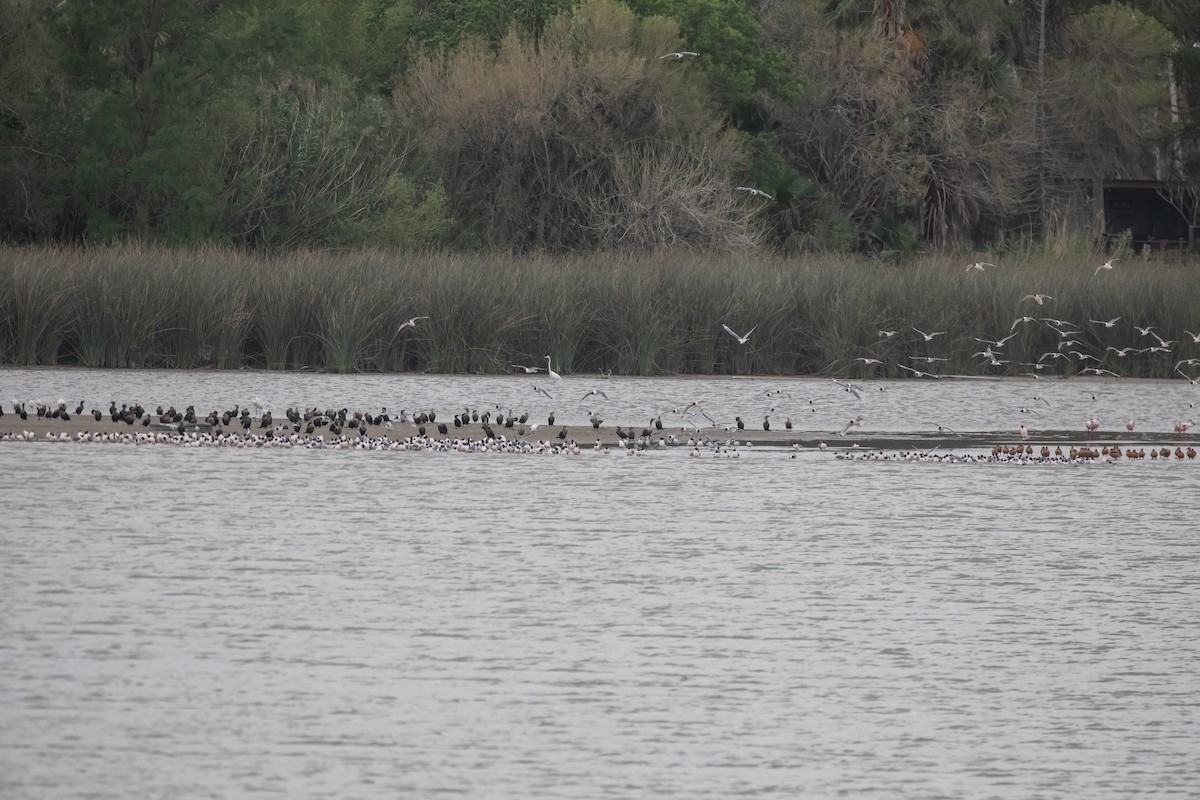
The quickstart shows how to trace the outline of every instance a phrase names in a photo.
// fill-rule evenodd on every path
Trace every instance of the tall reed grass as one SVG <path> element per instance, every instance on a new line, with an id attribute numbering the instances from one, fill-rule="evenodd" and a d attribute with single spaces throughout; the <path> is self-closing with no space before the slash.
<path id="1" fill-rule="evenodd" d="M 1200 347 L 1184 331 L 1200 332 L 1199 260 L 1127 257 L 1114 270 L 1094 273 L 1101 260 L 1087 252 L 1066 251 L 998 262 L 985 272 L 965 272 L 966 258 L 932 257 L 898 265 L 862 258 L 833 256 L 786 260 L 669 254 L 641 257 L 597 255 L 566 258 L 485 254 L 299 253 L 267 258 L 216 248 L 181 251 L 125 245 L 108 249 L 0 248 L 0 363 L 20 365 L 67 363 L 101 367 L 195 367 L 482 373 L 509 372 L 513 363 L 540 366 L 549 354 L 557 371 L 632 374 L 826 374 L 859 377 L 905 377 L 898 364 L 940 373 L 1008 375 L 1029 372 L 1045 353 L 1066 349 L 1094 357 L 1050 367 L 1059 374 L 1099 365 L 1127 376 L 1173 377 L 1178 360 L 1200 356 Z M 1169 353 L 1147 352 L 1120 357 L 1107 348 L 1146 348 L 1158 342 L 1136 328 L 1150 326 L 1172 344 Z M 972 355 L 1013 332 L 997 368 Z M 742 333 L 755 329 L 744 346 L 722 331 L 722 322 Z M 1039 293 L 1053 296 L 1041 307 L 1024 296 Z M 914 330 L 947 332 L 928 343 Z M 1068 321 L 1063 336 L 1044 320 Z M 860 357 L 881 358 L 886 365 L 863 366 Z M 414 328 L 400 327 L 404 320 L 426 315 Z M 922 355 L 944 360 L 931 365 L 912 360 Z M 1025 314 L 1039 318 L 1034 324 L 1013 323 Z M 898 330 L 895 337 L 879 337 L 879 330 Z M 1111 328 L 1095 322 L 1121 317 Z"/>

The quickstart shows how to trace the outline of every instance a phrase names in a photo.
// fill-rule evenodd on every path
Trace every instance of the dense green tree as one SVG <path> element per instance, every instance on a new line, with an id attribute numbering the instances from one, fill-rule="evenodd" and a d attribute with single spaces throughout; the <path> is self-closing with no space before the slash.
<path id="1" fill-rule="evenodd" d="M 54 33 L 46 22 L 46 10 L 50 4 L 0 0 L 0 239 L 47 240 L 56 237 L 55 222 L 64 192 L 62 157 L 53 141 L 57 136 L 54 125 L 48 124 L 62 104 L 67 87 L 55 56 L 56 44 Z"/>
<path id="2" fill-rule="evenodd" d="M 59 35 L 62 69 L 71 89 L 60 120 L 64 134 L 58 144 L 61 156 L 69 166 L 64 235 L 101 241 L 124 235 L 180 241 L 203 240 L 217 235 L 219 182 L 213 168 L 218 154 L 202 123 L 205 108 L 228 89 L 234 68 L 252 68 L 257 58 L 256 29 L 244 25 L 254 7 L 251 0 L 217 3 L 186 3 L 157 0 L 108 0 L 62 3 L 55 6 L 51 20 Z"/>
<path id="3" fill-rule="evenodd" d="M 571 249 L 597 247 L 770 247 L 781 252 L 858 247 L 893 250 L 1000 242 L 1013 231 L 1096 233 L 1105 178 L 1153 168 L 1174 178 L 1165 193 L 1191 215 L 1200 193 L 1200 10 L 1195 0 L 612 0 L 482 0 L 0 0 L 0 240 L 217 242 L 264 249 L 363 244 Z M 727 189 L 747 182 L 774 195 L 770 203 L 751 203 Z M 684 48 L 698 57 L 660 59 Z"/>

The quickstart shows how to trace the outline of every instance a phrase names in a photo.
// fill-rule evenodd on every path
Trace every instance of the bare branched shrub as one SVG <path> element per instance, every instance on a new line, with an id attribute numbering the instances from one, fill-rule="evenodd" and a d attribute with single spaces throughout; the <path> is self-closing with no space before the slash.
<path id="1" fill-rule="evenodd" d="M 965 245 L 973 239 L 988 239 L 986 227 L 1000 228 L 1009 214 L 1016 209 L 1021 188 L 1020 129 L 1013 129 L 1008 105 L 999 103 L 971 77 L 951 76 L 937 86 L 937 100 L 925 107 L 927 170 L 924 177 L 925 189 L 921 205 L 921 231 L 927 240 L 943 248 Z"/>
<path id="2" fill-rule="evenodd" d="M 687 77 L 688 64 L 660 62 L 652 53 L 670 39 L 664 20 L 636 21 L 628 10 L 609 0 L 591 0 L 572 14 L 553 19 L 536 44 L 509 33 L 495 53 L 481 44 L 464 47 L 446 61 L 428 56 L 413 69 L 408 86 L 396 99 L 424 123 L 423 149 L 447 191 L 455 216 L 471 225 L 471 234 L 485 245 L 519 249 L 573 250 L 597 247 L 644 250 L 670 245 L 733 251 L 752 245 L 755 239 L 744 200 L 732 190 L 740 155 L 735 137 L 725 134 L 699 89 Z"/>
<path id="3" fill-rule="evenodd" d="M 916 72 L 911 62 L 897 57 L 896 41 L 881 38 L 867 28 L 840 31 L 823 23 L 821 12 L 813 2 L 774 3 L 763 8 L 763 35 L 769 45 L 784 48 L 792 57 L 792 69 L 806 78 L 807 89 L 798 103 L 784 103 L 765 97 L 766 110 L 779 125 L 779 140 L 795 168 L 835 194 L 839 207 L 860 227 L 891 208 L 910 206 L 923 195 L 926 162 L 913 148 L 917 111 L 910 96 Z"/>
<path id="4" fill-rule="evenodd" d="M 355 241 L 373 219 L 388 214 L 395 196 L 390 179 L 399 173 L 407 155 L 408 141 L 402 131 L 393 130 L 393 118 L 383 103 L 372 99 L 350 99 L 335 86 L 326 90 L 307 80 L 288 80 L 277 85 L 262 87 L 250 120 L 239 126 L 222 120 L 224 199 L 234 242 L 247 247 L 277 250 L 295 248 L 304 244 L 340 244 Z"/>

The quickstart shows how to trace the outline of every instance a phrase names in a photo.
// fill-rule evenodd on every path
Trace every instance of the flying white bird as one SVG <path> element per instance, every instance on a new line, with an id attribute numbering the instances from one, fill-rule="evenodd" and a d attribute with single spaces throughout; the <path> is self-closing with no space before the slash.
<path id="1" fill-rule="evenodd" d="M 984 272 L 986 267 L 991 267 L 995 265 L 987 262 L 976 262 L 966 266 L 966 271 L 969 272 L 973 270 Z"/>
<path id="2" fill-rule="evenodd" d="M 913 330 L 920 334 L 926 342 L 931 342 L 937 335 L 943 335 L 947 332 L 938 332 L 926 333 L 920 330 L 913 327 Z"/>
<path id="3" fill-rule="evenodd" d="M 1054 299 L 1052 295 L 1040 294 L 1031 294 L 1023 296 L 1020 300 L 1032 299 L 1038 306 L 1043 305 L 1045 300 Z"/>
<path id="4" fill-rule="evenodd" d="M 1116 258 L 1113 258 L 1106 261 L 1101 265 L 1097 267 L 1094 273 L 1094 277 L 1102 270 L 1112 270 L 1114 262 L 1120 260 Z"/>
<path id="5" fill-rule="evenodd" d="M 852 419 L 847 424 L 842 430 L 839 435 L 845 436 L 852 428 L 859 430 L 861 430 L 862 423 L 865 419 L 860 415 Z"/>
<path id="6" fill-rule="evenodd" d="M 700 54 L 696 52 L 688 51 L 681 51 L 677 52 L 668 53 L 658 57 L 659 60 L 668 59 L 673 59 L 680 60 L 686 57 L 698 57 Z"/>
<path id="7" fill-rule="evenodd" d="M 430 318 L 427 316 L 419 316 L 410 319 L 399 326 L 397 333 L 406 328 L 415 328 L 418 321 Z"/>
<path id="8" fill-rule="evenodd" d="M 743 336 L 738 334 L 726 324 L 722 322 L 722 326 L 724 330 L 738 341 L 738 343 L 743 345 L 747 343 L 748 339 L 757 327 L 757 325 L 752 328 Z"/>
<path id="9" fill-rule="evenodd" d="M 862 396 L 860 390 L 861 388 L 851 383 L 840 381 L 834 377 L 832 381 L 849 393 L 853 395 L 856 399 L 861 400 Z"/>
<path id="10" fill-rule="evenodd" d="M 744 191 L 749 193 L 753 196 L 762 196 L 769 200 L 774 199 L 771 195 L 759 189 L 751 187 L 740 186 L 735 188 L 738 191 Z"/>

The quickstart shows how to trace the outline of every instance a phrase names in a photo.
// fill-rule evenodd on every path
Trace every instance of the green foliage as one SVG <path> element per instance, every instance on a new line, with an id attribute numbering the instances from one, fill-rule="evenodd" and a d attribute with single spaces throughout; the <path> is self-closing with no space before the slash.
<path id="1" fill-rule="evenodd" d="M 1195 188 L 1197 170 L 1189 137 L 1200 136 L 1200 22 L 1194 2 L 1160 0 L 1043 2 L 998 0 L 480 0 L 226 0 L 215 2 L 0 0 L 0 242 L 218 244 L 274 250 L 367 245 L 402 249 L 734 249 L 763 247 L 778 253 L 1004 245 L 1027 233 L 1048 253 L 1096 233 L 1105 177 L 1150 172 L 1152 146 L 1168 140 L 1185 165 L 1171 183 Z M 741 182 L 759 186 L 775 197 L 767 204 L 729 193 Z M 699 53 L 695 58 L 659 59 L 680 49 Z"/>
<path id="2" fill-rule="evenodd" d="M 463 41 L 481 40 L 496 48 L 510 30 L 516 29 L 523 38 L 533 38 L 539 35 L 549 20 L 576 7 L 580 0 L 545 0 L 539 3 L 526 0 L 478 0 L 468 3 L 457 0 L 411 0 L 410 35 L 420 47 L 436 52 L 448 52 L 456 50 Z"/>
<path id="3" fill-rule="evenodd" d="M 441 185 L 434 185 L 423 193 L 404 175 L 393 175 L 383 188 L 383 212 L 364 223 L 360 240 L 368 244 L 400 250 L 423 250 L 442 246 L 455 225 L 450 215 L 448 195 Z"/>
<path id="4" fill-rule="evenodd" d="M 641 17 L 666 16 L 677 22 L 687 49 L 701 54 L 698 58 L 718 100 L 740 127 L 753 131 L 758 129 L 757 92 L 768 91 L 785 102 L 793 100 L 798 96 L 803 77 L 787 70 L 787 57 L 783 50 L 771 46 L 763 47 L 760 41 L 760 23 L 755 10 L 756 3 L 745 0 L 628 0 L 628 4 Z"/>
<path id="5" fill-rule="evenodd" d="M 258 87 L 253 117 L 225 128 L 222 167 L 228 228 L 235 243 L 245 247 L 278 250 L 305 246 L 353 244 L 368 238 L 378 219 L 389 214 L 394 201 L 403 199 L 391 178 L 398 173 L 405 155 L 407 134 L 393 126 L 393 118 L 384 101 L 374 96 L 357 97 L 338 82 L 326 90 L 309 81 L 289 81 Z"/>

